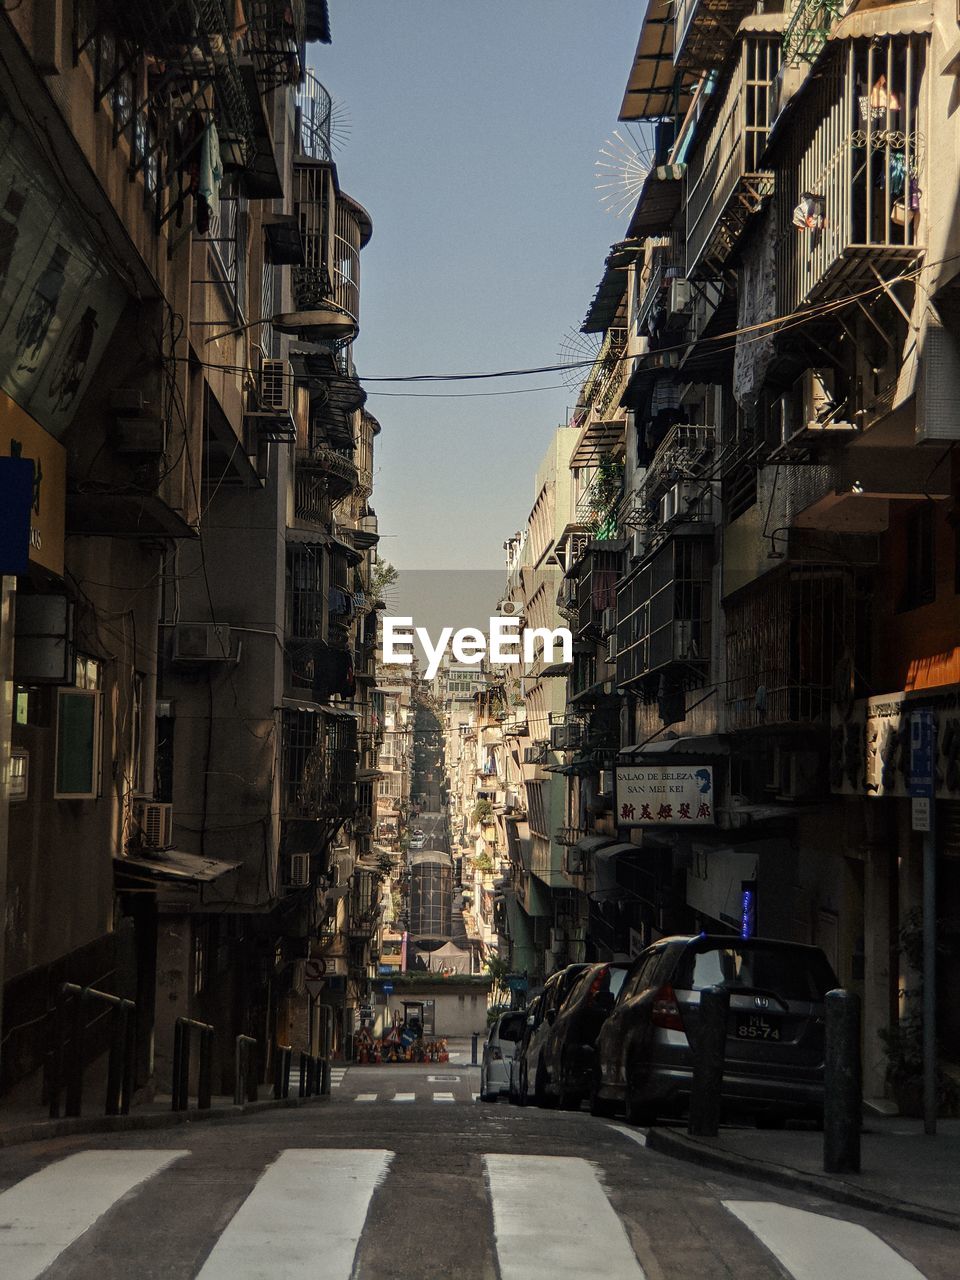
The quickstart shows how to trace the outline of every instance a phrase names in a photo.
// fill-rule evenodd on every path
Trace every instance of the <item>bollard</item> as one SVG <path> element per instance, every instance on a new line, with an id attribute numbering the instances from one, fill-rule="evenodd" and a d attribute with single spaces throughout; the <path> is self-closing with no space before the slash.
<path id="1" fill-rule="evenodd" d="M 331 1092 L 331 1067 L 329 1058 L 324 1058 L 321 1063 L 321 1078 L 320 1091 L 323 1096 L 329 1096 Z"/>
<path id="2" fill-rule="evenodd" d="M 172 1073 L 172 1111 L 188 1111 L 191 1044 L 191 1032 L 194 1028 L 199 1032 L 198 1109 L 209 1109 L 212 1099 L 212 1060 L 214 1029 L 211 1025 L 180 1016 L 175 1022 Z"/>
<path id="3" fill-rule="evenodd" d="M 289 1076 L 292 1059 L 292 1046 L 276 1045 L 275 1049 L 274 1062 L 274 1100 L 289 1097 Z"/>
<path id="4" fill-rule="evenodd" d="M 693 1069 L 688 1128 L 689 1135 L 713 1137 L 717 1135 L 719 1125 L 729 1003 L 729 992 L 725 987 L 713 986 L 701 990 L 696 1040 L 693 1049 Z"/>
<path id="5" fill-rule="evenodd" d="M 81 1116 L 84 1064 L 84 1045 L 90 1007 L 95 1000 L 108 1006 L 111 1031 L 104 1115 L 128 1114 L 133 1090 L 135 1063 L 136 1003 L 90 987 L 83 988 L 71 983 L 62 983 L 51 1023 L 54 1041 L 46 1059 L 46 1087 L 49 1093 L 49 1116 L 59 1118 L 61 1094 L 66 1090 L 65 1113 L 69 1116 Z M 69 1068 L 64 1067 L 69 1055 Z M 68 1041 L 71 1050 L 67 1056 Z"/>
<path id="6" fill-rule="evenodd" d="M 473 1033 L 471 1039 L 471 1066 L 478 1066 L 478 1033 Z"/>
<path id="7" fill-rule="evenodd" d="M 85 990 L 74 992 L 72 1028 L 72 1050 L 69 1060 L 66 1084 L 65 1115 L 69 1117 L 80 1117 L 82 1108 L 82 1099 L 86 1024 L 88 1003 Z"/>
<path id="8" fill-rule="evenodd" d="M 305 1052 L 301 1051 L 299 1057 L 299 1084 L 298 1095 L 301 1099 L 308 1096 L 309 1084 L 309 1060 L 308 1056 Z"/>
<path id="9" fill-rule="evenodd" d="M 132 1001 L 120 999 L 111 1007 L 111 1041 L 109 1053 L 106 1097 L 104 1114 L 110 1116 L 128 1114 L 132 1089 L 134 1046 L 134 1024 L 135 1006 Z"/>
<path id="10" fill-rule="evenodd" d="M 246 1101 L 257 1102 L 258 1086 L 254 1055 L 256 1047 L 256 1040 L 246 1035 L 237 1035 L 236 1040 L 235 1074 L 234 1105 L 241 1105 Z"/>
<path id="11" fill-rule="evenodd" d="M 823 1163 L 824 1171 L 830 1173 L 860 1172 L 860 1137 L 862 1117 L 862 1087 L 860 1033 L 860 998 L 854 993 L 839 988 L 827 993 L 825 999 L 824 1145 Z"/>
<path id="12" fill-rule="evenodd" d="M 210 1109 L 212 1100 L 212 1065 L 214 1034 L 212 1026 L 205 1026 L 200 1031 L 198 1083 L 198 1110 Z"/>

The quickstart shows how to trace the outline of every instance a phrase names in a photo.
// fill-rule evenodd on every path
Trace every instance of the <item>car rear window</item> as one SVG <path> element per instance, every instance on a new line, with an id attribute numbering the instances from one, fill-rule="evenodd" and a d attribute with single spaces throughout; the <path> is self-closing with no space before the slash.
<path id="1" fill-rule="evenodd" d="M 680 989 L 699 990 L 712 985 L 724 986 L 732 991 L 741 988 L 748 990 L 762 989 L 788 1000 L 821 1001 L 828 990 L 836 987 L 837 981 L 825 956 L 816 949 L 771 947 L 740 947 L 733 943 L 725 947 L 713 947 L 688 951 L 682 960 L 673 984 Z"/>
<path id="2" fill-rule="evenodd" d="M 609 990 L 611 995 L 615 997 L 618 996 L 627 972 L 626 968 L 619 967 L 609 969 Z"/>
<path id="3" fill-rule="evenodd" d="M 524 1015 L 521 1011 L 514 1014 L 506 1015 L 501 1018 L 498 1030 L 499 1039 L 514 1042 L 518 1042 L 522 1037 L 524 1029 Z"/>

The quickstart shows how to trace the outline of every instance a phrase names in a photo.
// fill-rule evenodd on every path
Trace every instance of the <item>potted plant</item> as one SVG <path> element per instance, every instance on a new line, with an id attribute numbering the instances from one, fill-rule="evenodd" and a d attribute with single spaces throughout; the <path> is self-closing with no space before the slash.
<path id="1" fill-rule="evenodd" d="M 902 1018 L 899 1024 L 879 1031 L 887 1061 L 886 1079 L 901 1116 L 923 1117 L 923 1069 L 922 1018 L 915 1013 Z M 956 1115 L 960 1109 L 960 1089 L 955 1081 L 938 1067 L 936 1081 L 938 1115 L 946 1116 Z"/>

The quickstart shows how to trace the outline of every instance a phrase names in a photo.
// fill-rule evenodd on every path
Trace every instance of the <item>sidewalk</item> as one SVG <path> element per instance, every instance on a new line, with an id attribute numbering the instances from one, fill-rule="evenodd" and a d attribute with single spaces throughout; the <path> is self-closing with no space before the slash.
<path id="1" fill-rule="evenodd" d="M 653 1127 L 644 1131 L 647 1145 L 655 1151 L 754 1179 L 802 1190 L 846 1203 L 960 1231 L 960 1119 L 939 1120 L 937 1136 L 925 1136 L 921 1120 L 873 1115 L 865 1116 L 861 1142 L 861 1173 L 829 1176 L 823 1172 L 823 1133 L 790 1129 L 782 1132 L 722 1126 L 718 1138 L 694 1138 L 687 1135 L 685 1128 Z"/>

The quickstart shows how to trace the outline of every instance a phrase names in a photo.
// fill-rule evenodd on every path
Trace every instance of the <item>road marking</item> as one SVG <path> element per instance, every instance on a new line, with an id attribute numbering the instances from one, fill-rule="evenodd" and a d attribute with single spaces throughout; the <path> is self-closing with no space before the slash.
<path id="1" fill-rule="evenodd" d="M 644 1148 L 647 1146 L 647 1138 L 645 1133 L 627 1127 L 616 1123 L 611 1123 L 606 1126 L 622 1134 Z"/>
<path id="2" fill-rule="evenodd" d="M 121 1198 L 189 1151 L 122 1150 L 118 1151 L 89 1151 L 71 1155 L 33 1174 L 0 1195 L 0 1274 L 4 1280 L 33 1280 Z"/>
<path id="3" fill-rule="evenodd" d="M 414 1102 L 416 1098 L 416 1093 L 396 1093 L 391 1101 L 396 1102 Z"/>
<path id="4" fill-rule="evenodd" d="M 479 1102 L 481 1095 L 478 1093 L 473 1093 L 472 1098 L 473 1102 Z"/>
<path id="5" fill-rule="evenodd" d="M 377 1101 L 377 1093 L 360 1093 L 355 1096 L 354 1101 L 364 1103 L 371 1103 Z"/>
<path id="6" fill-rule="evenodd" d="M 771 1202 L 736 1201 L 723 1200 L 724 1207 L 745 1224 L 796 1280 L 822 1280 L 826 1276 L 841 1276 L 846 1280 L 924 1280 L 922 1273 L 866 1228 L 857 1224 Z"/>
<path id="7" fill-rule="evenodd" d="M 609 1202 L 590 1163 L 582 1158 L 485 1155 L 484 1160 L 493 1210 L 495 1238 L 501 1280 L 581 1280 L 585 1276 L 608 1276 L 623 1280 L 644 1280 L 645 1274 L 637 1260 L 622 1223 Z"/>
<path id="8" fill-rule="evenodd" d="M 436 1103 L 451 1103 L 455 1101 L 455 1095 L 451 1092 L 433 1092 L 433 1101 Z"/>
<path id="9" fill-rule="evenodd" d="M 461 1077 L 459 1075 L 449 1074 L 440 1074 L 436 1075 L 428 1075 L 427 1080 L 430 1082 L 460 1082 Z"/>
<path id="10" fill-rule="evenodd" d="M 262 1176 L 223 1232 L 196 1280 L 252 1280 L 271 1275 L 288 1280 L 317 1276 L 321 1265 L 324 1280 L 347 1280 L 353 1273 L 356 1251 L 373 1194 L 387 1172 L 393 1152 L 381 1150 L 304 1149 L 283 1151 Z"/>

